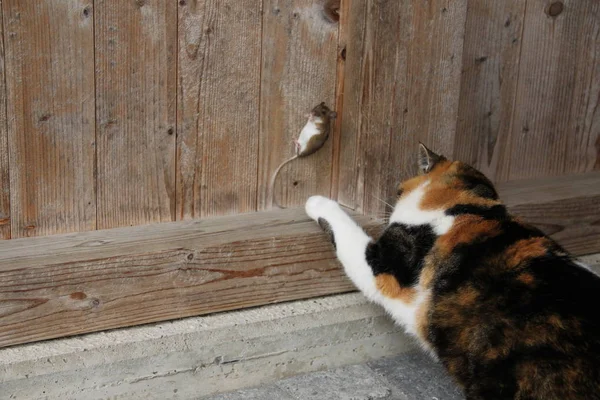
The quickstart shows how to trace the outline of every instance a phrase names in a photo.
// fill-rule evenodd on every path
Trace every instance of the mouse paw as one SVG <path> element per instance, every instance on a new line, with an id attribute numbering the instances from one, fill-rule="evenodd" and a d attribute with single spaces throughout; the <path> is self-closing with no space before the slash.
<path id="1" fill-rule="evenodd" d="M 305 207 L 306 212 L 310 218 L 318 222 L 321 217 L 326 220 L 333 216 L 341 210 L 337 202 L 334 201 L 323 196 L 311 196 L 307 201 Z"/>

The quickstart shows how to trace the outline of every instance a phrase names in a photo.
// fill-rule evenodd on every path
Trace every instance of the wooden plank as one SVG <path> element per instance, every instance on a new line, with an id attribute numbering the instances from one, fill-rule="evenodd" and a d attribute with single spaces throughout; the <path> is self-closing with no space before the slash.
<path id="1" fill-rule="evenodd" d="M 65 2 L 4 0 L 2 4 L 4 21 L 4 34 L 7 94 L 8 138 L 11 191 L 11 229 L 13 238 L 92 229 L 96 228 L 94 170 L 95 132 L 94 123 L 94 76 L 93 15 L 92 0 L 76 0 Z"/>
<path id="2" fill-rule="evenodd" d="M 454 147 L 454 158 L 472 164 L 496 182 L 507 181 L 511 154 L 508 146 L 509 135 L 515 102 L 525 7 L 526 2 L 520 0 L 490 1 L 470 0 L 468 5 L 463 54 L 463 64 L 458 121 Z"/>
<path id="3" fill-rule="evenodd" d="M 511 156 L 509 179 L 518 179 L 560 175 L 565 173 L 588 171 L 599 167 L 598 141 L 600 137 L 600 115 L 597 111 L 599 102 L 598 93 L 600 89 L 600 68 L 598 61 L 600 50 L 600 2 L 590 1 L 566 0 L 555 4 L 563 4 L 562 10 L 556 5 L 552 11 L 548 0 L 528 0 L 525 21 L 515 113 L 511 134 Z"/>
<path id="4" fill-rule="evenodd" d="M 260 0 L 200 0 L 196 1 L 180 1 L 178 27 L 179 35 L 178 91 L 177 218 L 182 219 L 253 211 L 257 209 L 257 155 L 259 131 L 259 110 L 261 50 L 261 18 L 262 6 Z"/>
<path id="5" fill-rule="evenodd" d="M 452 154 L 460 88 L 460 74 L 462 62 L 462 48 L 466 14 L 466 3 L 440 0 L 425 2 L 398 1 L 391 2 L 350 2 L 349 28 L 345 74 L 344 120 L 342 124 L 342 150 L 340 159 L 339 200 L 345 205 L 369 214 L 384 212 L 387 208 L 383 201 L 392 195 L 398 182 L 414 173 L 416 169 L 417 141 L 423 141 L 444 154 Z"/>
<path id="6" fill-rule="evenodd" d="M 97 117 L 98 148 L 97 153 L 98 225 L 99 229 L 174 220 L 175 207 L 176 61 L 177 3 L 173 1 L 151 0 L 132 1 L 110 0 L 99 0 L 95 2 Z"/>
<path id="7" fill-rule="evenodd" d="M 6 104 L 7 98 L 5 74 L 5 62 L 4 35 L 2 5 L 2 1 L 0 1 L 0 239 L 10 239 L 11 234 L 10 229 L 10 194 L 9 171 L 8 144 L 7 118 L 6 113 Z"/>
<path id="8" fill-rule="evenodd" d="M 10 245 L 0 243 L 0 347 L 25 342 L 253 306 L 352 290 L 352 285 L 337 264 L 331 245 L 317 225 L 306 217 L 303 210 L 285 210 L 203 220 L 180 222 L 32 239 L 11 241 Z M 375 223 L 365 217 L 358 218 L 366 227 Z"/>
<path id="9" fill-rule="evenodd" d="M 332 108 L 335 104 L 335 83 L 337 63 L 337 23 L 328 19 L 324 11 L 327 3 L 310 0 L 266 0 L 264 4 L 261 82 L 259 161 L 259 209 L 267 209 L 272 207 L 269 184 L 274 171 L 282 162 L 295 154 L 292 139 L 297 137 L 306 122 L 305 114 L 323 100 Z M 321 150 L 308 158 L 294 161 L 283 168 L 276 183 L 275 194 L 280 204 L 286 206 L 298 206 L 303 204 L 308 196 L 318 194 L 329 196 L 331 187 L 332 139 L 328 141 Z"/>
<path id="10" fill-rule="evenodd" d="M 350 1 L 346 0 L 340 0 L 338 6 L 338 32 L 337 55 L 336 85 L 335 100 L 335 109 L 337 116 L 333 126 L 332 149 L 333 153 L 332 160 L 332 172 L 330 198 L 337 200 L 338 199 L 340 171 L 341 166 L 340 160 L 342 149 L 341 145 L 342 127 L 342 122 L 344 119 L 344 102 L 343 104 L 345 89 L 345 70 L 347 50 L 348 34 L 349 33 Z"/>
<path id="11" fill-rule="evenodd" d="M 498 185 L 500 196 L 507 205 L 512 213 L 535 225 L 546 233 L 550 235 L 569 251 L 577 255 L 588 254 L 600 252 L 600 172 L 591 173 L 553 178 L 525 180 L 502 183 Z"/>

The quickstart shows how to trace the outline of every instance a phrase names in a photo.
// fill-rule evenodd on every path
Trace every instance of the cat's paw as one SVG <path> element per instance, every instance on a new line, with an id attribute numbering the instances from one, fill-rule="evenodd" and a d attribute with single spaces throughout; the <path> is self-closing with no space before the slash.
<path id="1" fill-rule="evenodd" d="M 334 201 L 323 196 L 311 196 L 307 201 L 305 207 L 306 212 L 309 217 L 317 222 L 321 218 L 326 220 L 330 217 L 334 216 L 337 212 L 341 211 L 338 203 Z"/>

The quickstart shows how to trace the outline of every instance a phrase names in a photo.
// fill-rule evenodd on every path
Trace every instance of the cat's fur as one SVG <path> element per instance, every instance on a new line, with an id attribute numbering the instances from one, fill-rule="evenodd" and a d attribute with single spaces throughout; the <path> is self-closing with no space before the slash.
<path id="1" fill-rule="evenodd" d="M 600 278 L 574 261 L 560 246 L 537 229 L 510 215 L 500 200 L 491 182 L 475 169 L 460 162 L 451 162 L 421 146 L 419 159 L 422 174 L 400 185 L 397 201 L 385 232 L 374 242 L 335 202 L 320 196 L 311 197 L 306 204 L 306 213 L 330 233 L 340 261 L 351 280 L 368 298 L 380 304 L 429 351 L 440 360 L 464 390 L 467 399 L 545 399 L 600 399 Z"/>

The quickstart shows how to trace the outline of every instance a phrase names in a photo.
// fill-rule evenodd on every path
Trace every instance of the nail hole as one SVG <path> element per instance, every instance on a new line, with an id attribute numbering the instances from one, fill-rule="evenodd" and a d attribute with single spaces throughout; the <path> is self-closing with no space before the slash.
<path id="1" fill-rule="evenodd" d="M 174 131 L 174 130 L 173 128 L 169 128 L 167 131 L 168 135 L 173 135 Z"/>
<path id="2" fill-rule="evenodd" d="M 298 181 L 294 181 L 293 184 L 293 186 L 298 186 L 299 182 Z"/>
<path id="3" fill-rule="evenodd" d="M 184 6 L 186 5 L 186 0 L 180 0 L 179 3 L 179 5 Z"/>
<path id="4" fill-rule="evenodd" d="M 87 18 L 88 17 L 89 17 L 91 11 L 91 7 L 88 6 L 83 9 L 83 16 Z"/>
<path id="5" fill-rule="evenodd" d="M 193 260 L 194 256 L 194 255 L 195 254 L 191 253 L 187 255 L 187 259 L 190 261 Z"/>

